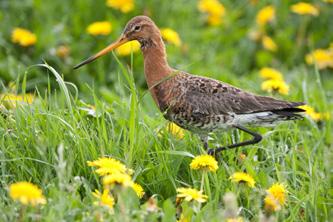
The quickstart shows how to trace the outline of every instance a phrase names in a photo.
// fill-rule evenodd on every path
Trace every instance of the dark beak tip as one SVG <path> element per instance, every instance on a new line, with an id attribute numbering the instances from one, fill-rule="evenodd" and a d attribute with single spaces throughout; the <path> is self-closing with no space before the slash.
<path id="1" fill-rule="evenodd" d="M 81 66 L 77 65 L 73 67 L 73 70 L 75 70 L 79 68 Z"/>
<path id="2" fill-rule="evenodd" d="M 75 70 L 81 67 L 86 64 L 87 64 L 95 60 L 95 57 L 94 56 L 90 57 L 77 65 L 72 68 Z"/>
<path id="3" fill-rule="evenodd" d="M 76 70 L 85 64 L 82 62 L 78 64 L 73 67 L 74 70 Z"/>

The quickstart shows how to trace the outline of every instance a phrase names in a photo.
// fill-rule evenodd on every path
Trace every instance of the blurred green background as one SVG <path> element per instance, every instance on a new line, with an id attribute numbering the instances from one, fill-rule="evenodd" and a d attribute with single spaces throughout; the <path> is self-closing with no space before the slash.
<path id="1" fill-rule="evenodd" d="M 306 68 L 314 69 L 306 66 L 305 55 L 317 48 L 328 48 L 333 39 L 333 23 L 331 17 L 333 13 L 333 5 L 322 1 L 312 1 L 320 10 L 319 16 L 299 15 L 291 12 L 290 7 L 295 1 L 222 1 L 225 8 L 222 24 L 218 26 L 210 26 L 205 23 L 206 15 L 198 10 L 197 1 L 176 0 L 171 2 L 165 1 L 156 2 L 151 0 L 135 1 L 135 9 L 125 14 L 118 10 L 105 6 L 105 0 L 76 0 L 62 1 L 40 0 L 1 0 L 0 5 L 0 80 L 3 88 L 24 74 L 29 66 L 38 63 L 46 62 L 62 73 L 66 81 L 74 82 L 80 89 L 82 97 L 90 92 L 86 85 L 94 85 L 98 90 L 102 85 L 111 89 L 116 77 L 113 73 L 117 71 L 118 67 L 112 56 L 107 56 L 88 66 L 76 71 L 72 69 L 74 65 L 104 47 L 112 41 L 116 39 L 130 18 L 136 15 L 143 14 L 149 15 L 159 27 L 168 27 L 178 32 L 183 44 L 179 47 L 169 44 L 167 48 L 170 64 L 174 67 L 196 74 L 208 76 L 229 82 L 253 91 L 260 91 L 260 83 L 257 77 L 257 71 L 261 68 L 267 66 L 276 68 L 284 73 L 288 73 L 288 81 L 301 81 L 303 77 L 312 78 L 302 75 Z M 256 15 L 260 9 L 270 3 L 276 8 L 275 19 L 265 27 L 265 31 L 275 42 L 278 48 L 275 52 L 265 50 L 259 42 L 252 40 L 249 36 L 257 29 L 256 20 Z M 15 27 L 25 28 L 36 34 L 37 38 L 35 45 L 28 47 L 22 47 L 11 42 L 11 33 Z M 47 86 L 48 78 L 54 78 L 45 74 L 45 70 L 32 69 L 27 76 L 27 91 L 33 91 L 36 87 L 40 89 Z M 109 36 L 90 36 L 86 31 L 87 26 L 96 21 L 111 21 L 113 30 Z M 145 90 L 142 59 L 141 53 L 135 53 L 133 68 L 137 85 Z M 57 48 L 64 45 L 69 48 L 70 52 L 64 59 L 56 55 Z M 332 81 L 332 70 L 324 69 L 322 73 L 323 82 Z M 130 65 L 131 58 L 127 56 L 120 59 Z"/>

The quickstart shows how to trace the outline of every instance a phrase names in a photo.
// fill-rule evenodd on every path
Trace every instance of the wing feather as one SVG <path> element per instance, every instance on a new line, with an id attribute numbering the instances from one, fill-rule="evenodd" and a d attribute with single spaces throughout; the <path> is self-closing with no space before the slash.
<path id="1" fill-rule="evenodd" d="M 183 104 L 176 104 L 181 105 L 191 112 L 198 113 L 204 115 L 217 115 L 233 113 L 238 114 L 244 114 L 268 111 L 273 111 L 296 107 L 305 104 L 301 102 L 291 102 L 280 100 L 265 96 L 259 96 L 242 90 L 227 84 L 213 79 L 190 75 L 191 74 L 186 74 L 181 78 L 187 78 L 181 81 L 183 93 L 181 95 L 182 98 L 178 99 Z"/>

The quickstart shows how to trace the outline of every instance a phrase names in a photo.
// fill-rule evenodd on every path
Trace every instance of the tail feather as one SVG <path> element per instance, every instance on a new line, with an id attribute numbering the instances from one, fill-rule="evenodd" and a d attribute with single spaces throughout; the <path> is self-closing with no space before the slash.
<path id="1" fill-rule="evenodd" d="M 293 103 L 294 107 L 281 109 L 277 110 L 272 110 L 273 113 L 278 115 L 285 119 L 286 120 L 290 120 L 303 119 L 303 116 L 300 114 L 299 113 L 305 112 L 305 110 L 301 108 L 297 107 L 305 104 L 301 102 Z"/>
<path id="2" fill-rule="evenodd" d="M 246 114 L 238 115 L 236 119 L 235 120 L 235 124 L 244 125 L 266 126 L 273 126 L 280 122 L 284 121 L 295 120 L 303 119 L 303 115 L 300 113 L 305 112 L 305 110 L 301 108 L 297 108 L 304 103 L 294 103 L 291 107 L 273 110 L 248 114 Z"/>

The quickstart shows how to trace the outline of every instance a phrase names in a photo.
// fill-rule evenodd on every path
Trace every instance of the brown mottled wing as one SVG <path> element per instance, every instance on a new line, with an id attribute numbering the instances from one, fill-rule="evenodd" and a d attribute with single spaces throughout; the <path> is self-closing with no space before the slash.
<path id="1" fill-rule="evenodd" d="M 197 76 L 193 76 L 189 74 L 183 73 L 177 78 L 181 83 L 180 89 L 182 88 L 181 98 L 176 99 L 182 103 L 177 105 L 183 105 L 183 108 L 189 112 L 205 115 L 216 115 L 232 113 L 241 114 L 253 113 L 267 111 L 273 111 L 296 107 L 304 104 L 300 102 L 289 102 L 275 99 L 270 97 L 258 96 L 229 85 L 225 83 L 212 79 Z"/>

